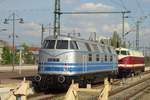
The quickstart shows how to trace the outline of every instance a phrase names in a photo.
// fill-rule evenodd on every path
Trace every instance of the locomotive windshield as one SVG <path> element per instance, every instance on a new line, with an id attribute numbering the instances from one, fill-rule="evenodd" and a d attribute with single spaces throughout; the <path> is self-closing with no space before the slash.
<path id="1" fill-rule="evenodd" d="M 56 45 L 56 49 L 68 49 L 69 47 L 69 41 L 67 40 L 45 40 L 43 44 L 43 48 L 46 49 L 55 49 L 55 45 Z M 78 45 L 77 45 L 76 41 L 70 41 L 70 49 L 78 49 Z M 57 41 L 57 42 L 56 43 L 56 41 Z"/>
<path id="2" fill-rule="evenodd" d="M 55 44 L 55 40 L 45 40 L 44 43 L 43 48 L 48 49 L 54 49 Z"/>
<path id="3" fill-rule="evenodd" d="M 118 50 L 116 50 L 116 53 L 119 54 L 121 52 Z"/>
<path id="4" fill-rule="evenodd" d="M 56 49 L 68 49 L 68 40 L 58 40 L 57 42 Z"/>
<path id="5" fill-rule="evenodd" d="M 130 53 L 127 51 L 122 50 L 121 53 L 123 55 L 128 55 Z"/>
<path id="6" fill-rule="evenodd" d="M 122 55 L 129 55 L 129 51 L 123 50 L 116 50 L 116 53 Z"/>

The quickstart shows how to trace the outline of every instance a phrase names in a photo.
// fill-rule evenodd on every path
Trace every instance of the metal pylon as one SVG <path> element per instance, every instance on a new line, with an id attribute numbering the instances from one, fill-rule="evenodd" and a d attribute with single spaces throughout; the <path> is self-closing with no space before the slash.
<path id="1" fill-rule="evenodd" d="M 60 0 L 55 0 L 55 4 L 54 17 L 54 35 L 55 37 L 59 35 L 60 35 L 60 16 L 61 14 L 60 9 L 61 11 L 60 6 Z"/>

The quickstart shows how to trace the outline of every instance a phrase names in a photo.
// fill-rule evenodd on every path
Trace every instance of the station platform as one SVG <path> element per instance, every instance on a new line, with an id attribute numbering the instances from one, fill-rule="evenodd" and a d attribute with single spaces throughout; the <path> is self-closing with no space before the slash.
<path id="1" fill-rule="evenodd" d="M 15 67 L 14 65 L 14 69 L 17 70 L 37 70 L 38 69 L 38 65 L 24 65 L 20 66 L 16 65 Z M 13 67 L 10 65 L 0 65 L 0 72 L 12 71 Z"/>

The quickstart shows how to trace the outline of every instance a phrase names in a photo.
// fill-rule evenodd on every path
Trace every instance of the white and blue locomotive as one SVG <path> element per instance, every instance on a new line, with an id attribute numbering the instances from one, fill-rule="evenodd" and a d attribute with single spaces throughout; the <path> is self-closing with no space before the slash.
<path id="1" fill-rule="evenodd" d="M 38 72 L 39 76 L 37 77 L 36 78 L 36 85 L 42 87 L 52 87 L 55 85 L 63 87 L 69 86 L 70 85 L 72 80 L 81 84 L 92 83 L 98 80 L 99 79 L 110 76 L 117 72 L 118 68 L 117 67 L 117 56 L 115 50 L 110 46 L 99 43 L 101 42 L 95 41 L 87 40 L 76 38 L 69 36 L 62 36 L 60 35 L 56 37 L 52 36 L 47 37 L 44 41 L 43 45 L 39 53 L 39 61 Z"/>

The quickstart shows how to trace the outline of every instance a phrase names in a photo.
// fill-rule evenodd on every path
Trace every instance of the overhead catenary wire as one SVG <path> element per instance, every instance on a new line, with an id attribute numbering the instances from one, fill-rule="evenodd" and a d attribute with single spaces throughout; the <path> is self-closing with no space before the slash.
<path id="1" fill-rule="evenodd" d="M 124 6 L 121 1 L 121 5 L 120 3 L 113 0 L 109 0 L 112 2 L 118 5 L 122 8 L 122 7 L 126 10 L 127 10 L 125 6 L 125 4 Z M 123 26 L 124 28 L 124 25 Z M 124 38 L 124 35 L 123 36 Z"/>
<path id="2" fill-rule="evenodd" d="M 12 13 L 10 12 L 15 12 L 28 13 L 32 13 L 36 12 L 37 13 L 42 13 L 47 12 L 54 13 L 49 11 L 51 10 L 47 8 L 41 9 L 42 8 L 38 9 L 11 9 L 3 10 L 5 9 L 2 10 L 1 8 L 0 12 L 7 12 Z"/>
<path id="3" fill-rule="evenodd" d="M 141 14 L 144 14 L 145 16 L 145 12 L 142 7 L 139 1 L 137 0 L 135 0 L 139 10 L 140 10 Z"/>
<path id="4" fill-rule="evenodd" d="M 125 10 L 127 10 L 127 6 L 126 8 L 125 4 L 123 0 L 118 0 L 121 2 L 122 6 Z"/>
<path id="5" fill-rule="evenodd" d="M 19 12 L 23 12 L 23 13 L 26 12 L 26 13 L 32 13 L 32 12 L 42 12 L 43 13 L 44 10 L 45 12 L 49 12 L 50 10 L 47 9 L 24 9 L 24 10 L 18 10 Z M 109 0 L 115 3 L 116 4 L 121 7 L 125 9 L 129 7 L 126 7 L 127 4 L 126 5 L 124 4 L 126 2 L 122 0 L 120 0 L 120 2 L 118 0 Z M 135 0 L 139 2 L 139 0 Z M 122 4 L 121 2 L 123 2 Z M 5 0 L 2 0 L 5 1 Z M 141 10 L 141 11 L 143 11 Z M 141 6 L 141 5 L 140 6 Z M 142 8 L 142 7 L 141 7 Z M 50 12 L 51 13 L 51 12 Z M 52 13 L 53 13 L 53 12 Z"/>
<path id="6" fill-rule="evenodd" d="M 111 2 L 117 5 L 125 10 L 127 10 L 127 8 L 122 0 L 119 1 L 121 2 L 118 2 L 114 0 L 108 0 Z"/>
<path id="7" fill-rule="evenodd" d="M 8 0 L 1 0 L 0 3 L 1 4 L 6 1 Z"/>
<path id="8" fill-rule="evenodd" d="M 135 0 L 139 10 L 140 10 L 141 14 L 144 15 L 144 16 L 140 17 L 141 18 L 137 20 L 143 21 L 148 17 L 146 16 L 145 16 L 145 12 L 142 7 L 140 2 L 138 1 L 140 0 Z M 119 0 L 121 3 L 124 9 L 127 9 L 127 6 L 126 8 L 125 4 L 123 0 Z M 133 22 L 133 19 L 132 20 Z M 135 22 L 135 21 L 134 20 L 134 22 Z"/>
<path id="9" fill-rule="evenodd" d="M 111 2 L 121 7 L 123 6 L 118 2 L 114 0 L 108 0 Z"/>
<path id="10" fill-rule="evenodd" d="M 118 2 L 114 0 L 108 0 L 111 2 L 119 6 L 125 10 L 127 10 L 128 12 L 128 10 L 123 0 L 118 0 L 121 2 Z M 127 16 L 127 18 L 131 18 L 129 17 Z M 125 17 L 126 17 L 126 16 L 125 15 Z M 133 21 L 133 20 L 132 19 L 132 21 Z"/>
<path id="11" fill-rule="evenodd" d="M 140 0 L 135 0 L 138 7 L 142 15 L 143 15 L 147 17 L 149 17 L 150 17 L 149 13 L 147 16 L 146 14 L 140 2 L 138 1 Z M 148 18 L 147 19 L 148 19 L 148 20 L 150 24 L 150 19 Z M 144 19 L 145 21 L 146 18 Z"/>

